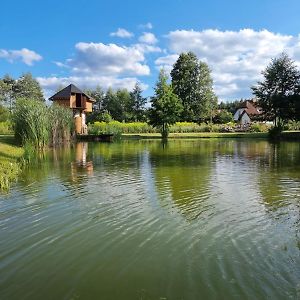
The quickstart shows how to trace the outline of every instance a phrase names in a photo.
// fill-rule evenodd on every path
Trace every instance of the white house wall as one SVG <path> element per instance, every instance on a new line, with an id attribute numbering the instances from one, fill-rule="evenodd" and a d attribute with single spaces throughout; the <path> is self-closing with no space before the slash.
<path id="1" fill-rule="evenodd" d="M 244 110 L 245 109 L 242 108 L 238 109 L 235 113 L 233 117 L 234 121 L 238 121 L 241 114 L 242 114 Z"/>
<path id="2" fill-rule="evenodd" d="M 240 121 L 241 123 L 242 124 L 251 123 L 251 119 L 249 117 L 247 113 L 244 113 Z"/>

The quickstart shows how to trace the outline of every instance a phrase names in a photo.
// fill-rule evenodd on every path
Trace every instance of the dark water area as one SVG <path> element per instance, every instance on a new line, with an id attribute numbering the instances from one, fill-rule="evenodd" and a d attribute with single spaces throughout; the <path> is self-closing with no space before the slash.
<path id="1" fill-rule="evenodd" d="M 284 142 L 273 144 L 263 140 L 202 140 L 173 140 L 164 145 L 159 141 L 126 141 L 111 144 L 93 143 L 81 143 L 60 149 L 52 149 L 41 159 L 28 165 L 8 195 L 0 195 L 0 299 L 223 299 L 300 299 L 300 142 Z"/>

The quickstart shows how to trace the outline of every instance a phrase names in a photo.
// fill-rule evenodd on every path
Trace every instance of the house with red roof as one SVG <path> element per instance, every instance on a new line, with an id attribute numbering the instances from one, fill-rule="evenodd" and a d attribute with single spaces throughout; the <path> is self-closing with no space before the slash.
<path id="1" fill-rule="evenodd" d="M 258 119 L 261 114 L 262 116 L 262 108 L 258 106 L 256 101 L 254 100 L 246 100 L 242 102 L 241 102 L 238 108 L 233 117 L 234 121 L 244 125 L 245 124 L 249 124 Z"/>

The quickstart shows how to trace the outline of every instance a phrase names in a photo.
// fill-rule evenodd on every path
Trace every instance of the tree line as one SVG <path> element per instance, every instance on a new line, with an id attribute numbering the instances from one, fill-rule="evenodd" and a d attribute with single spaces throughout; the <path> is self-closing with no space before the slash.
<path id="1" fill-rule="evenodd" d="M 131 92 L 126 89 L 115 90 L 111 88 L 105 91 L 99 86 L 94 89 L 84 90 L 89 95 L 95 99 L 94 112 L 88 116 L 88 122 L 101 121 L 108 121 L 112 119 L 122 122 L 130 122 L 145 121 L 154 126 L 160 128 L 163 136 L 168 136 L 168 127 L 178 121 L 199 122 L 217 122 L 230 121 L 239 103 L 238 101 L 228 102 L 221 102 L 218 106 L 218 101 L 213 89 L 213 82 L 209 66 L 204 62 L 200 61 L 194 53 L 190 52 L 180 54 L 171 71 L 169 79 L 165 71 L 161 70 L 154 89 L 154 94 L 150 99 L 150 108 L 147 104 L 148 100 L 143 95 L 141 85 L 137 83 Z M 281 126 L 288 120 L 300 120 L 300 72 L 293 60 L 283 53 L 278 57 L 273 59 L 263 72 L 263 80 L 251 87 L 254 95 L 263 109 L 265 118 L 274 121 L 276 126 Z M 7 74 L 0 81 L 0 102 L 11 111 L 15 105 L 16 99 L 21 98 L 44 101 L 43 94 L 38 82 L 28 73 L 15 80 Z"/>

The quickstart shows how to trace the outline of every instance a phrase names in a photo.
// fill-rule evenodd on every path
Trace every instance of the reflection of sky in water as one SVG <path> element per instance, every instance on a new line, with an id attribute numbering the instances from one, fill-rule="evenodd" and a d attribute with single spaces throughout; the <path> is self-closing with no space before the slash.
<path id="1" fill-rule="evenodd" d="M 1 288 L 8 299 L 18 299 L 29 291 L 32 299 L 41 299 L 45 292 L 51 299 L 60 299 L 75 294 L 84 299 L 92 299 L 101 295 L 106 299 L 132 299 L 144 293 L 149 299 L 158 297 L 193 299 L 213 299 L 221 296 L 225 299 L 264 299 L 269 296 L 273 299 L 295 298 L 300 277 L 299 270 L 299 250 L 300 151 L 298 143 L 285 143 L 274 145 L 264 141 L 209 140 L 171 141 L 163 147 L 159 141 L 133 141 L 114 144 L 79 144 L 69 149 L 53 151 L 40 163 L 30 166 L 9 195 L 0 198 L 1 259 L 0 264 Z M 48 273 L 57 275 L 48 280 Z"/>

